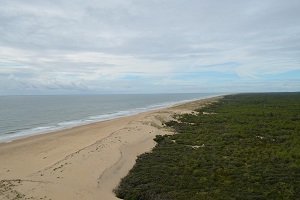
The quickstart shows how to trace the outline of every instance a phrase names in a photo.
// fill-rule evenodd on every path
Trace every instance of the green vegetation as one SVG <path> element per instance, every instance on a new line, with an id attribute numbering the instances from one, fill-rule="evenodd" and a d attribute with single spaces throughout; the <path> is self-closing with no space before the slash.
<path id="1" fill-rule="evenodd" d="M 117 196 L 126 200 L 177 200 L 228 199 L 300 199 L 300 93 L 271 93 L 269 94 L 250 94 L 230 95 L 208 107 L 197 110 L 200 114 L 194 115 L 188 114 L 179 116 L 177 121 L 168 122 L 167 126 L 172 127 L 178 134 L 166 136 L 157 136 L 154 140 L 158 143 L 151 153 L 144 154 L 139 157 L 135 166 L 122 181 L 116 191 Z"/>

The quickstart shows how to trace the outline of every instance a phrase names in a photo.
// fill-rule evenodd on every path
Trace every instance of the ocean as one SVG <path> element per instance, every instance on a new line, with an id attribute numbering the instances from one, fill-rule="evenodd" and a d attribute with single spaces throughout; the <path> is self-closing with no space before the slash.
<path id="1" fill-rule="evenodd" d="M 135 114 L 151 110 L 170 106 L 178 103 L 192 100 L 201 99 L 212 96 L 216 96 L 216 94 L 203 94 L 123 94 L 101 95 L 67 95 L 35 96 L 0 96 L 0 142 L 9 142 L 19 138 L 31 136 L 31 135 L 42 134 L 63 129 L 95 122 L 102 121 Z"/>

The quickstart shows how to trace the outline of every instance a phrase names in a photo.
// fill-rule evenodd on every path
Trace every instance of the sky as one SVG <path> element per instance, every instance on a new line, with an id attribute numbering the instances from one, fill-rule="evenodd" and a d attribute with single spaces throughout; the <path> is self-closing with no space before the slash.
<path id="1" fill-rule="evenodd" d="M 300 0 L 294 0 L 175 0 L 35 0 L 1 0 L 0 9 L 0 95 L 53 94 L 92 94 L 115 93 L 211 93 L 296 91 L 300 91 Z"/>

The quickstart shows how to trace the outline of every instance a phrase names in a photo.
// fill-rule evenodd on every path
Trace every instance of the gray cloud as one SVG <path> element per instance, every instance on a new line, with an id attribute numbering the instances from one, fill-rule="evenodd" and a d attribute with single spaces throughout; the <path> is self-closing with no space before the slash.
<path id="1" fill-rule="evenodd" d="M 196 74 L 204 72 L 229 73 L 239 76 L 239 80 L 232 80 L 235 84 L 240 85 L 239 90 L 254 90 L 263 88 L 256 83 L 270 85 L 264 89 L 275 91 L 280 82 L 287 85 L 289 90 L 300 90 L 299 80 L 284 76 L 274 84 L 264 77 L 270 74 L 277 74 L 295 71 L 300 72 L 300 1 L 296 0 L 255 0 L 251 1 L 229 0 L 225 1 L 209 0 L 192 0 L 188 1 L 174 0 L 141 0 L 118 0 L 90 1 L 76 0 L 72 1 L 60 0 L 45 1 L 31 0 L 2 0 L 0 10 L 0 73 L 1 77 L 0 93 L 17 93 L 22 88 L 29 88 L 30 92 L 38 88 L 38 92 L 50 90 L 75 90 L 79 92 L 85 90 L 101 92 L 121 91 L 126 92 L 163 92 L 152 82 L 159 82 L 166 85 L 164 89 L 180 92 L 188 90 L 201 92 L 225 88 L 229 83 L 220 81 L 217 74 L 204 82 L 199 81 L 189 82 L 187 76 L 178 81 L 177 74 L 188 72 Z M 122 81 L 122 76 L 140 74 L 142 79 Z M 183 85 L 190 85 L 186 89 Z"/>

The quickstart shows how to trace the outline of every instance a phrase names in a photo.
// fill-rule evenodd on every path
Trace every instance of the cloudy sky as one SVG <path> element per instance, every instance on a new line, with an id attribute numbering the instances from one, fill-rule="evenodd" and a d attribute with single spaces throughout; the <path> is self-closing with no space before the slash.
<path id="1" fill-rule="evenodd" d="M 175 0 L 43 0 L 1 0 L 0 11 L 0 94 L 83 94 L 106 93 L 153 93 L 176 92 L 241 92 L 264 91 L 300 91 L 300 0 L 294 0 Z"/>

